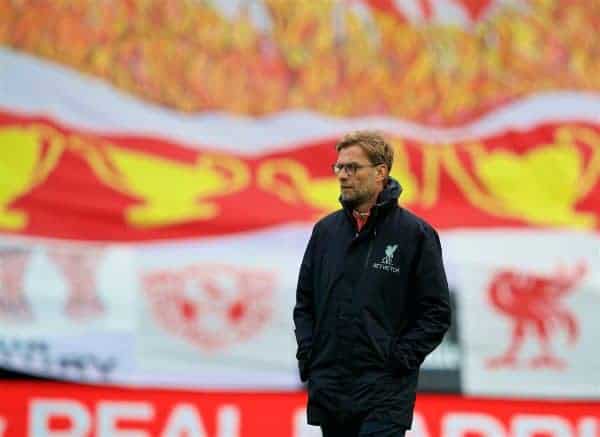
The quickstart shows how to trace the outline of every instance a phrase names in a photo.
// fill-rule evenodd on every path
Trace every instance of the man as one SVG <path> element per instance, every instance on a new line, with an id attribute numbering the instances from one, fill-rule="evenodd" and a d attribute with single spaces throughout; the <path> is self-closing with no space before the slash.
<path id="1" fill-rule="evenodd" d="M 300 268 L 294 312 L 295 333 L 298 345 L 297 355 L 301 380 L 308 381 L 308 423 L 321 426 L 324 437 L 379 436 L 401 436 L 411 426 L 419 368 L 424 359 L 441 341 L 450 324 L 449 294 L 438 235 L 428 223 L 398 205 L 398 198 L 402 190 L 398 182 L 389 176 L 393 160 L 393 149 L 379 134 L 368 132 L 355 132 L 344 137 L 336 146 L 338 157 L 333 169 L 340 183 L 342 209 L 325 217 L 315 225 Z"/>

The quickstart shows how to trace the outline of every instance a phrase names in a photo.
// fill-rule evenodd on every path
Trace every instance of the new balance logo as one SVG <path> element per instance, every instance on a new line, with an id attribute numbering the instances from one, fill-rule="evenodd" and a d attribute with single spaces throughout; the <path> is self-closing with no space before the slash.
<path id="1" fill-rule="evenodd" d="M 398 273 L 399 269 L 394 264 L 394 256 L 398 246 L 397 244 L 395 245 L 387 245 L 385 251 L 385 255 L 379 263 L 374 263 L 372 267 L 379 270 L 390 271 L 388 272 Z"/>
<path id="2" fill-rule="evenodd" d="M 382 260 L 381 263 L 385 264 L 392 265 L 393 257 L 395 252 L 397 248 L 397 245 L 389 245 L 386 247 L 385 254 L 386 254 Z"/>

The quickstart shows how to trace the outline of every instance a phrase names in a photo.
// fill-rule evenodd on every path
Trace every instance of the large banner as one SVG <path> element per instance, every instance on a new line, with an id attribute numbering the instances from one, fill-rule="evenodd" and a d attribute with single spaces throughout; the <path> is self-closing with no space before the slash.
<path id="1" fill-rule="evenodd" d="M 441 346 L 426 360 L 420 383 L 422 389 L 484 395 L 600 398 L 600 356 L 593 344 L 600 326 L 594 310 L 600 302 L 600 67 L 596 34 L 600 13 L 594 1 L 426 0 L 280 2 L 275 0 L 195 2 L 177 1 L 85 2 L 24 1 L 0 3 L 0 366 L 44 376 L 95 383 L 210 389 L 298 389 L 291 315 L 300 260 L 315 220 L 338 208 L 339 187 L 330 168 L 336 157 L 334 146 L 341 135 L 356 129 L 378 129 L 388 137 L 396 152 L 392 174 L 404 187 L 401 204 L 430 222 L 440 231 L 454 308 L 454 324 Z"/>
<path id="2" fill-rule="evenodd" d="M 3 395 L 0 399 L 0 437 L 109 437 L 124 436 L 151 437 L 321 437 L 320 428 L 306 425 L 305 394 L 298 392 L 283 393 L 269 392 L 255 393 L 174 391 L 170 390 L 133 390 L 61 384 L 51 384 L 3 383 Z M 561 402 L 490 400 L 462 398 L 458 396 L 420 395 L 417 400 L 412 428 L 406 437 L 465 437 L 475 435 L 485 437 L 596 437 L 600 431 L 600 404 L 596 402 Z"/>

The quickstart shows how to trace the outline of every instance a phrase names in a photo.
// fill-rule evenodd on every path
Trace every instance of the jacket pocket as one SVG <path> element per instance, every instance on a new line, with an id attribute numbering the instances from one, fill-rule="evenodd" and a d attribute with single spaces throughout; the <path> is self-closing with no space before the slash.
<path id="1" fill-rule="evenodd" d="M 387 333 L 383 327 L 382 328 L 369 311 L 365 309 L 364 311 L 365 317 L 365 322 L 367 334 L 372 345 L 377 354 L 383 363 L 387 364 L 389 357 L 389 345 L 391 338 Z"/>

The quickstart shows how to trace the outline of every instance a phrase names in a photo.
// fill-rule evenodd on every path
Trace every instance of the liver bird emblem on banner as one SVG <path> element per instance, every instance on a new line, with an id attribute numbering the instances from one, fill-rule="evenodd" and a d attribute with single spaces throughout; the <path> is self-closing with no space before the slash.
<path id="1" fill-rule="evenodd" d="M 510 344 L 502 354 L 487 361 L 487 368 L 517 367 L 524 342 L 528 335 L 534 336 L 541 348 L 539 354 L 528 361 L 527 367 L 536 368 L 551 368 L 559 370 L 566 367 L 565 361 L 555 355 L 552 349 L 552 340 L 558 330 L 566 331 L 569 344 L 574 345 L 579 336 L 578 324 L 574 314 L 564 305 L 563 298 L 575 291 L 576 287 L 587 271 L 583 262 L 570 271 L 562 268 L 553 275 L 524 274 L 512 271 L 501 271 L 494 276 L 488 289 L 488 298 L 493 308 L 511 320 Z"/>

